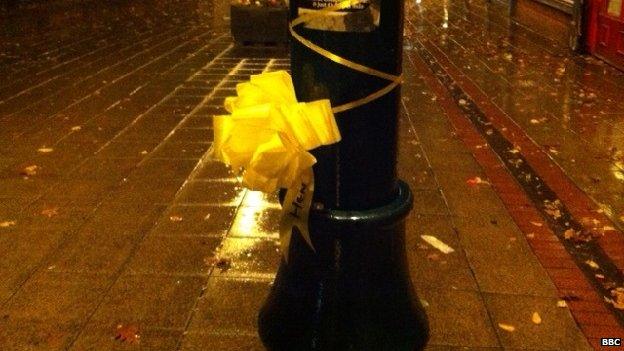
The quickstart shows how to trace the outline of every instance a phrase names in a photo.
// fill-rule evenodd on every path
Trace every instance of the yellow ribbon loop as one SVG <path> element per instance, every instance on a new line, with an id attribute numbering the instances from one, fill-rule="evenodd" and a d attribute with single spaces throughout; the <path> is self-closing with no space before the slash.
<path id="1" fill-rule="evenodd" d="M 337 113 L 346 111 L 366 104 L 377 99 L 393 90 L 394 88 L 402 83 L 402 76 L 386 73 L 353 61 L 335 54 L 323 48 L 309 40 L 303 37 L 295 31 L 295 27 L 301 24 L 308 22 L 317 17 L 326 16 L 333 12 L 348 8 L 364 2 L 364 0 L 344 0 L 335 5 L 323 8 L 313 12 L 306 13 L 296 18 L 290 23 L 289 28 L 292 37 L 306 47 L 320 55 L 336 63 L 365 74 L 381 78 L 390 81 L 388 85 L 362 98 L 337 106 L 333 107 L 333 112 Z"/>
<path id="2" fill-rule="evenodd" d="M 243 171 L 243 185 L 249 189 L 267 192 L 273 192 L 280 188 L 288 189 L 282 212 L 280 235 L 284 257 L 288 259 L 288 249 L 293 228 L 297 227 L 306 242 L 313 249 L 308 229 L 308 216 L 311 205 L 314 186 L 312 167 L 317 161 L 308 151 L 323 145 L 337 143 L 341 138 L 329 100 L 319 100 L 307 103 L 297 102 L 291 76 L 285 70 L 252 76 L 249 82 L 237 84 L 237 96 L 225 98 L 225 106 L 230 115 L 214 116 L 214 141 L 210 152 L 212 157 Z"/>
<path id="3" fill-rule="evenodd" d="M 210 152 L 212 157 L 243 171 L 243 185 L 249 189 L 272 193 L 280 188 L 288 189 L 285 197 L 280 224 L 280 241 L 284 257 L 287 262 L 292 232 L 296 227 L 306 243 L 314 250 L 308 227 L 308 220 L 314 192 L 314 178 L 312 167 L 317 161 L 308 151 L 321 146 L 338 142 L 341 138 L 335 119 L 334 114 L 364 105 L 390 92 L 402 82 L 402 77 L 377 70 L 332 53 L 298 34 L 294 28 L 315 18 L 362 3 L 364 0 L 346 0 L 326 8 L 299 16 L 290 23 L 289 29 L 293 38 L 314 52 L 334 62 L 359 72 L 390 81 L 388 85 L 364 97 L 332 108 L 328 99 L 305 103 L 297 102 L 291 77 L 286 71 L 280 71 L 251 76 L 250 81 L 236 85 L 237 96 L 226 98 L 224 105 L 230 115 L 214 116 L 214 141 Z"/>

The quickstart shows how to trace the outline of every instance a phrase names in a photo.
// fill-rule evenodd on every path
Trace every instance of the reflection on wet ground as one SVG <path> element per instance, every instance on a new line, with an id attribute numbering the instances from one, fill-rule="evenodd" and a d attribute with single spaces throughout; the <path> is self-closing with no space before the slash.
<path id="1" fill-rule="evenodd" d="M 624 223 L 618 217 L 624 214 L 624 102 L 620 97 L 624 79 L 623 73 L 592 57 L 573 54 L 562 44 L 539 36 L 528 28 L 523 28 L 509 19 L 507 8 L 497 2 L 461 1 L 434 2 L 424 1 L 419 4 L 409 3 L 409 29 L 415 39 L 429 40 L 438 48 L 468 77 L 474 82 L 533 139 L 540 144 L 579 186 L 601 204 L 616 222 Z"/>
<path id="2" fill-rule="evenodd" d="M 59 0 L 46 3 L 31 1 L 0 10 L 0 105 L 0 291 L 0 345 L 2 350 L 262 350 L 256 335 L 256 313 L 272 281 L 279 259 L 277 198 L 241 188 L 236 174 L 205 156 L 212 140 L 212 115 L 224 113 L 223 100 L 252 73 L 290 68 L 285 48 L 236 48 L 228 34 L 228 2 L 207 0 L 117 0 L 110 2 Z M 432 323 L 431 350 L 484 349 L 587 350 L 603 333 L 624 334 L 613 313 L 601 294 L 616 289 L 590 285 L 557 237 L 567 233 L 549 229 L 549 216 L 572 217 L 585 227 L 585 218 L 576 216 L 583 203 L 574 183 L 593 198 L 613 221 L 610 233 L 621 229 L 624 212 L 624 102 L 620 98 L 624 74 L 590 57 L 573 55 L 562 45 L 508 19 L 506 6 L 496 1 L 420 0 L 407 2 L 403 102 L 400 130 L 399 173 L 415 192 L 415 208 L 407 220 L 407 243 L 411 274 Z M 511 161 L 532 163 L 536 150 L 514 144 L 516 137 L 548 154 L 545 163 L 556 162 L 573 182 L 550 182 L 538 164 L 530 164 L 563 201 L 561 208 L 553 197 L 545 206 L 535 206 L 507 171 Z M 483 113 L 501 133 L 470 134 L 472 123 L 487 123 L 485 118 L 470 119 L 469 110 Z M 421 235 L 433 236 L 456 250 L 445 254 L 423 241 Z M 486 152 L 498 151 L 493 135 L 516 157 L 500 158 Z M 592 260 L 594 264 L 621 266 L 623 260 L 606 251 L 606 261 Z M 444 91 L 459 92 L 449 104 Z M 607 278 L 620 275 L 612 266 Z M 444 69 L 437 74 L 430 69 L 438 64 Z M 510 118 L 509 132 L 500 126 Z M 536 312 L 543 322 L 532 321 Z M 434 87 L 445 79 L 448 86 Z"/>

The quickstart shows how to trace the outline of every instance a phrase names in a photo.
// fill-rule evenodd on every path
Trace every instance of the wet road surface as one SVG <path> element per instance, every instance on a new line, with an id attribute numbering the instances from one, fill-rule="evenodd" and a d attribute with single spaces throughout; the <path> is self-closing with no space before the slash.
<path id="1" fill-rule="evenodd" d="M 280 258 L 276 230 L 280 210 L 275 197 L 242 189 L 233 173 L 207 158 L 213 114 L 223 113 L 222 102 L 250 74 L 289 68 L 287 53 L 281 49 L 235 48 L 228 33 L 228 8 L 226 2 L 200 1 L 125 0 L 106 3 L 59 1 L 45 5 L 30 5 L 0 11 L 0 196 L 0 344 L 3 350 L 262 350 L 256 335 L 256 313 L 271 283 Z M 407 243 L 411 274 L 432 323 L 431 350 L 589 350 L 601 336 L 624 336 L 618 302 L 624 256 L 622 229 L 624 210 L 624 153 L 621 92 L 624 75 L 595 59 L 569 53 L 565 47 L 509 20 L 505 6 L 494 1 L 421 1 L 407 3 L 399 173 L 415 192 L 415 208 L 408 218 Z M 456 250 L 446 255 L 422 240 L 420 235 L 433 235 Z"/>

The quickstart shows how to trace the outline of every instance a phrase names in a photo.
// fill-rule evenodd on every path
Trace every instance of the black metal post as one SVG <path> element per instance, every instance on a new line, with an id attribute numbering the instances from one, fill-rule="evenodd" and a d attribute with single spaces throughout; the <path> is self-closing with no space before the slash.
<path id="1" fill-rule="evenodd" d="M 314 166 L 315 182 L 314 204 L 310 219 L 310 231 L 315 250 L 311 250 L 297 233 L 293 234 L 288 263 L 282 261 L 273 287 L 259 315 L 259 334 L 268 350 L 395 351 L 421 350 L 428 338 L 428 327 L 425 314 L 410 282 L 404 247 L 404 219 L 412 205 L 412 195 L 407 185 L 397 179 L 396 170 L 398 121 L 400 89 L 396 88 L 391 93 L 360 107 L 340 113 L 336 116 L 343 139 L 340 143 L 314 150 L 318 163 Z M 401 74 L 403 22 L 403 0 L 373 1 L 365 6 L 378 20 L 371 17 L 367 23 L 350 23 L 347 16 L 340 30 L 297 27 L 298 33 L 329 51 L 362 64 L 390 74 Z M 298 99 L 303 102 L 329 98 L 334 106 L 364 97 L 388 84 L 385 80 L 369 76 L 333 62 L 296 42 L 292 42 L 291 68 Z M 297 17 L 302 8 L 314 8 L 319 1 L 295 0 L 290 2 L 291 19 Z"/>

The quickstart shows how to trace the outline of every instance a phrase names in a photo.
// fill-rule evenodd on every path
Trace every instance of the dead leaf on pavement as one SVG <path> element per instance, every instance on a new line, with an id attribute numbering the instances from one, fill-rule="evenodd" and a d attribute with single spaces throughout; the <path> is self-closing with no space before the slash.
<path id="1" fill-rule="evenodd" d="M 559 219 L 562 215 L 561 210 L 562 203 L 558 199 L 554 201 L 545 200 L 544 203 L 545 212 L 551 216 L 555 219 Z"/>
<path id="2" fill-rule="evenodd" d="M 58 207 L 55 207 L 51 208 L 46 208 L 41 211 L 41 215 L 45 216 L 49 218 L 58 215 Z"/>
<path id="3" fill-rule="evenodd" d="M 128 325 L 123 325 L 121 324 L 117 326 L 115 340 L 119 340 L 118 341 L 132 344 L 139 343 L 140 335 L 138 334 L 139 328 L 135 325 L 130 324 Z"/>
<path id="4" fill-rule="evenodd" d="M 538 312 L 533 312 L 531 319 L 534 324 L 541 324 L 542 322 L 541 316 L 540 316 Z"/>
<path id="5" fill-rule="evenodd" d="M 490 183 L 477 176 L 477 177 L 472 178 L 467 180 L 466 183 L 470 186 L 476 186 L 480 184 L 489 185 Z"/>
<path id="6" fill-rule="evenodd" d="M 515 327 L 512 325 L 502 323 L 498 323 L 498 325 L 501 329 L 509 332 L 513 332 L 515 331 Z"/>
<path id="7" fill-rule="evenodd" d="M 585 263 L 586 264 L 591 268 L 596 270 L 600 268 L 600 267 L 595 261 L 591 260 L 586 260 Z"/>
<path id="8" fill-rule="evenodd" d="M 441 241 L 437 238 L 433 236 L 427 235 L 421 235 L 421 238 L 430 245 L 437 249 L 441 252 L 445 254 L 447 254 L 451 253 L 455 251 L 453 248 Z"/>
<path id="9" fill-rule="evenodd" d="M 80 126 L 75 126 L 70 129 L 73 131 L 79 131 L 83 128 Z"/>
<path id="10" fill-rule="evenodd" d="M 54 149 L 52 148 L 47 147 L 43 147 L 38 149 L 38 152 L 43 153 L 50 153 L 54 151 Z"/>
<path id="11" fill-rule="evenodd" d="M 612 290 L 611 289 L 611 294 L 613 297 L 613 299 L 609 299 L 605 297 L 605 301 L 606 300 L 612 304 L 616 309 L 624 310 L 624 288 L 619 287 Z"/>
<path id="12" fill-rule="evenodd" d="M 544 225 L 540 222 L 530 221 L 531 224 L 537 227 L 541 227 Z"/>
<path id="13" fill-rule="evenodd" d="M 175 222 L 179 222 L 183 221 L 183 217 L 175 215 L 173 215 L 169 217 L 170 221 Z"/>
<path id="14" fill-rule="evenodd" d="M 32 176 L 36 175 L 39 168 L 37 165 L 29 165 L 31 166 L 24 167 L 20 173 L 20 175 L 25 176 Z"/>
<path id="15" fill-rule="evenodd" d="M 564 233 L 564 238 L 567 239 L 571 239 L 575 237 L 576 236 L 576 232 L 572 229 L 567 229 Z"/>
<path id="16" fill-rule="evenodd" d="M 0 222 L 0 228 L 5 228 L 9 227 L 14 226 L 16 225 L 16 221 L 12 220 L 8 221 L 6 221 Z"/>
<path id="17" fill-rule="evenodd" d="M 225 272 L 231 268 L 232 264 L 232 259 L 225 257 L 207 257 L 205 258 L 204 259 L 204 263 L 208 266 L 214 266 L 219 269 L 220 269 L 222 273 Z"/>

